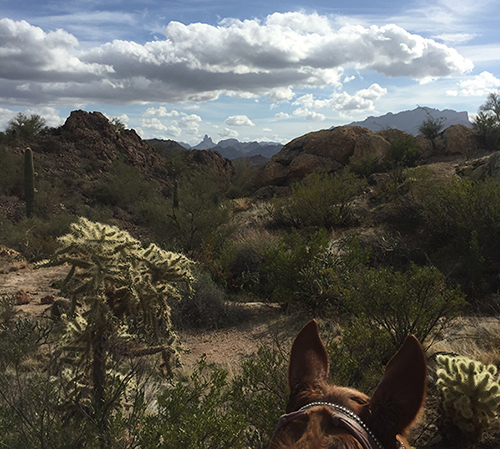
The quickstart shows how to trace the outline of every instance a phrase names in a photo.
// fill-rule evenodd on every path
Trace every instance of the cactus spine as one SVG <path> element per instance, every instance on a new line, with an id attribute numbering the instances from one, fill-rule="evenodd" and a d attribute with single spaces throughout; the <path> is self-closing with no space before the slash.
<path id="1" fill-rule="evenodd" d="M 443 416 L 441 425 L 449 431 L 460 434 L 469 441 L 479 441 L 484 431 L 499 425 L 500 403 L 500 384 L 496 378 L 497 368 L 493 365 L 485 365 L 480 362 L 464 357 L 438 356 L 437 387 L 441 396 Z"/>
<path id="2" fill-rule="evenodd" d="M 34 172 L 33 153 L 31 148 L 27 147 L 25 151 L 24 172 L 25 202 L 26 200 L 26 213 L 28 218 L 32 217 L 34 213 L 34 195 L 35 197 L 34 178 L 35 174 Z"/>

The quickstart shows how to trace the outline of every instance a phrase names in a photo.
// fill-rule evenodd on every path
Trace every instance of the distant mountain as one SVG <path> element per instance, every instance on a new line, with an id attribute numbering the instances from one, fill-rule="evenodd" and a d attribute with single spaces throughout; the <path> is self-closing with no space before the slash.
<path id="1" fill-rule="evenodd" d="M 423 122 L 431 117 L 436 119 L 443 118 L 443 130 L 452 125 L 461 124 L 471 128 L 472 126 L 466 111 L 458 112 L 450 109 L 440 110 L 427 107 L 417 107 L 416 109 L 397 113 L 390 113 L 377 117 L 372 116 L 363 121 L 349 123 L 347 126 L 359 126 L 367 128 L 375 132 L 393 128 L 398 129 L 415 136 L 420 134 L 419 129 Z"/>
<path id="2" fill-rule="evenodd" d="M 263 156 L 265 158 L 270 158 L 275 154 L 279 152 L 283 146 L 282 144 L 274 142 L 240 142 L 236 139 L 231 139 L 221 140 L 216 145 L 208 135 L 205 135 L 202 141 L 198 144 L 194 146 L 185 143 L 179 142 L 180 145 L 187 149 L 197 149 L 208 150 L 208 149 L 219 152 L 223 157 L 231 160 L 243 157 Z"/>

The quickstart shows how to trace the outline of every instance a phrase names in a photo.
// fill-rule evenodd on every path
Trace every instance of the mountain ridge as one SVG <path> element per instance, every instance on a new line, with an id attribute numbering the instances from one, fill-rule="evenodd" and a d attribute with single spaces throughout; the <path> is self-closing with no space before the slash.
<path id="1" fill-rule="evenodd" d="M 416 136 L 420 134 L 419 128 L 426 119 L 438 119 L 443 118 L 443 130 L 453 125 L 461 124 L 471 129 L 472 125 L 466 111 L 457 111 L 450 109 L 441 110 L 428 107 L 423 107 L 419 106 L 412 110 L 403 111 L 396 113 L 390 112 L 384 115 L 376 117 L 372 116 L 366 118 L 365 120 L 352 122 L 343 126 L 360 126 L 376 132 L 394 128 Z M 336 128 L 332 126 L 330 129 Z"/>

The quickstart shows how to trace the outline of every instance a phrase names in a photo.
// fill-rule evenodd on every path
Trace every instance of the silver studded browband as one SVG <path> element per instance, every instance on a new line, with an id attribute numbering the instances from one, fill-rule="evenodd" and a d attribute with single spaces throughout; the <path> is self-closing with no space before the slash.
<path id="1" fill-rule="evenodd" d="M 313 402 L 300 408 L 298 411 L 302 412 L 318 406 L 324 406 L 330 408 L 334 413 L 333 418 L 336 419 L 338 425 L 346 429 L 360 442 L 364 449 L 369 449 L 373 448 L 384 449 L 382 445 L 365 423 L 361 420 L 359 416 L 345 407 L 337 404 L 325 402 Z"/>
<path id="2" fill-rule="evenodd" d="M 331 409 L 334 413 L 333 418 L 337 421 L 338 425 L 347 429 L 360 443 L 364 449 L 385 449 L 368 426 L 363 422 L 359 416 L 347 408 L 334 403 L 322 402 L 314 402 L 301 407 L 296 413 L 302 413 L 316 406 L 325 406 Z M 404 444 L 398 440 L 399 446 L 400 449 L 404 449 Z"/>

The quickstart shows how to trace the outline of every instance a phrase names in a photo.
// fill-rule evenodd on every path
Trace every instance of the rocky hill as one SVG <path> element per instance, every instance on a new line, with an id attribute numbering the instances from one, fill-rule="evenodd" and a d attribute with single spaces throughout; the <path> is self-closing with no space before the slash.
<path id="1" fill-rule="evenodd" d="M 453 125 L 442 132 L 433 142 L 420 135 L 415 138 L 402 131 L 395 129 L 377 132 L 358 126 L 346 126 L 312 132 L 293 140 L 284 146 L 280 152 L 273 156 L 271 161 L 265 165 L 259 175 L 260 186 L 287 186 L 302 179 L 307 175 L 316 171 L 332 173 L 341 169 L 349 163 L 351 159 L 357 160 L 365 156 L 373 156 L 382 161 L 389 156 L 391 149 L 391 143 L 398 139 L 413 138 L 419 150 L 419 158 L 423 164 L 428 159 L 439 154 L 443 156 L 471 154 L 477 147 L 474 130 L 462 125 Z"/>
<path id="2" fill-rule="evenodd" d="M 128 167 L 139 170 L 142 178 L 152 182 L 158 191 L 166 191 L 173 186 L 170 167 L 171 163 L 167 159 L 170 151 L 174 149 L 181 152 L 181 158 L 186 166 L 205 166 L 216 172 L 228 174 L 234 172 L 230 162 L 214 151 L 201 151 L 189 152 L 173 141 L 162 141 L 163 149 L 158 150 L 138 136 L 135 130 L 119 129 L 100 112 L 89 112 L 78 110 L 72 112 L 62 127 L 48 129 L 26 141 L 9 144 L 6 150 L 7 154 L 12 152 L 12 157 L 20 157 L 28 145 L 33 150 L 35 167 L 38 175 L 37 184 L 48 183 L 47 189 L 57 187 L 67 208 L 69 203 L 76 204 L 70 208 L 73 213 L 82 214 L 78 209 L 85 204 L 90 204 L 109 181 L 116 164 L 122 162 Z M 0 213 L 14 220 L 20 219 L 24 212 L 21 167 L 12 167 L 12 173 L 20 172 L 12 195 L 0 197 Z M 47 198 L 44 206 L 54 212 L 63 205 L 49 206 L 52 199 Z M 41 191 L 38 196 L 45 194 L 40 186 Z"/>

